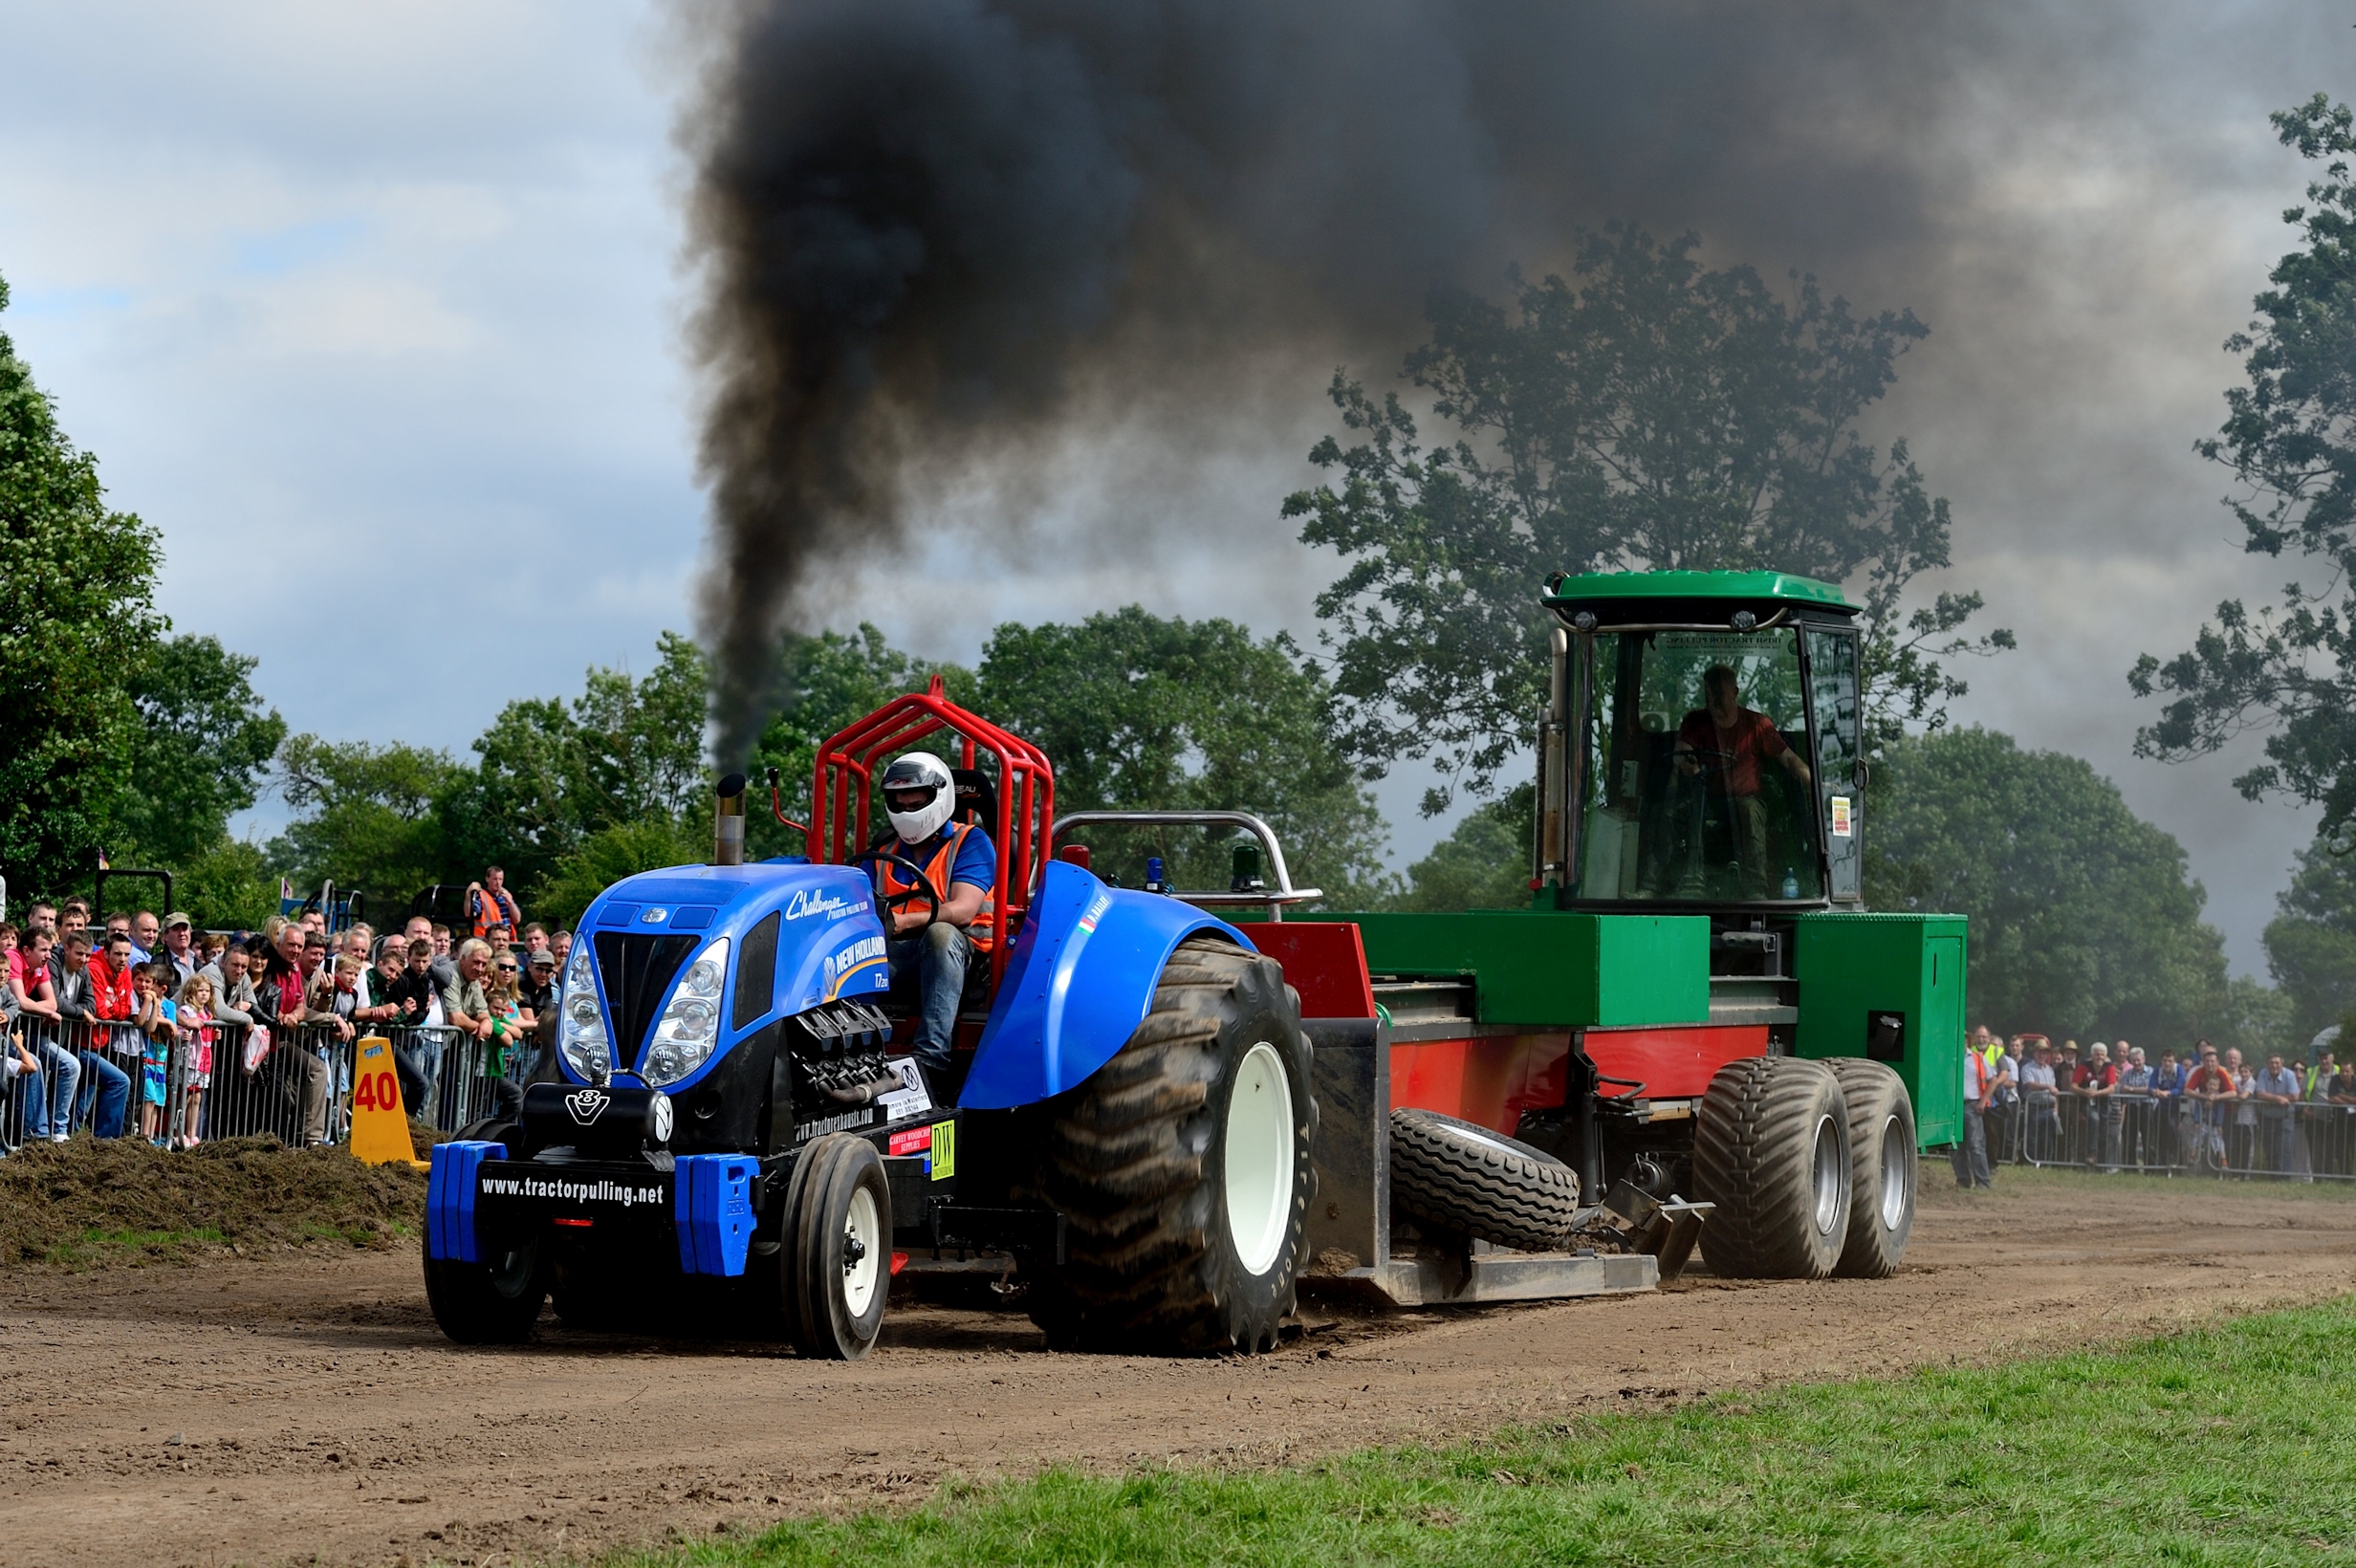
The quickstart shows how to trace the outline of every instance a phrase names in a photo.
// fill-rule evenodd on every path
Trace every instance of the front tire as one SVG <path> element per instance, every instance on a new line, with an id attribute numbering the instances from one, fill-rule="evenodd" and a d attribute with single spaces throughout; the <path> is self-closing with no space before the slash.
<path id="1" fill-rule="evenodd" d="M 480 1248 L 485 1260 L 472 1264 L 428 1257 L 425 1263 L 426 1295 L 436 1322 L 453 1342 L 470 1345 L 521 1342 L 528 1338 L 538 1318 L 548 1291 L 541 1264 L 540 1235 L 535 1231 L 499 1241 L 485 1241 Z"/>
<path id="2" fill-rule="evenodd" d="M 889 1293 L 892 1219 L 889 1188 L 882 1157 L 868 1141 L 846 1134 L 831 1134 L 812 1142 L 798 1156 L 789 1188 L 784 1256 L 792 1261 L 784 1282 L 790 1331 L 797 1350 L 807 1358 L 841 1361 L 863 1360 L 879 1337 Z"/>
<path id="3" fill-rule="evenodd" d="M 1149 1013 L 1121 1051 L 1084 1084 L 1047 1106 L 1043 1192 L 1067 1220 L 1067 1263 L 1038 1287 L 1033 1315 L 1057 1347 L 1187 1354 L 1269 1350 L 1296 1302 L 1296 1281 L 1316 1179 L 1310 1156 L 1316 1122 L 1309 1049 L 1278 964 L 1216 938 L 1197 937 L 1181 944 L 1162 972 Z"/>
<path id="4" fill-rule="evenodd" d="M 1824 1064 L 1842 1083 L 1847 1112 L 1852 1159 L 1852 1201 L 1845 1243 L 1836 1273 L 1845 1277 L 1885 1278 L 1895 1273 L 1903 1257 L 1914 1214 L 1918 1174 L 1918 1152 L 1913 1111 L 1902 1078 L 1886 1064 L 1865 1058 L 1827 1058 Z"/>
<path id="5" fill-rule="evenodd" d="M 1830 1276 L 1843 1255 L 1849 1224 L 1852 1172 L 1847 1109 L 1839 1078 L 1821 1061 L 1781 1056 L 1737 1059 L 1717 1071 L 1705 1096 L 1695 1131 L 1694 1178 L 1699 1197 L 1716 1206 L 1701 1230 L 1702 1253 L 1714 1272 L 1733 1277 L 1821 1279 Z"/>

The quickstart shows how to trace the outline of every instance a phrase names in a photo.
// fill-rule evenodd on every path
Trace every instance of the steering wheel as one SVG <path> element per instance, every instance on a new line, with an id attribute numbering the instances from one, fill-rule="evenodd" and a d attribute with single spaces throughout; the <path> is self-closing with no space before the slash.
<path id="1" fill-rule="evenodd" d="M 897 914 L 921 900 L 928 904 L 927 924 L 937 920 L 943 900 L 932 887 L 926 868 L 904 855 L 880 849 L 873 849 L 855 858 L 851 863 L 888 862 L 898 865 L 913 877 L 916 885 L 886 896 L 878 889 L 872 894 L 888 935 L 898 935 Z"/>
<path id="2" fill-rule="evenodd" d="M 1691 776 L 1698 778 L 1712 774 L 1729 773 L 1740 759 L 1735 753 L 1714 749 L 1687 747 L 1673 752 L 1674 759 L 1680 762 L 1691 760 L 1695 764 Z"/>

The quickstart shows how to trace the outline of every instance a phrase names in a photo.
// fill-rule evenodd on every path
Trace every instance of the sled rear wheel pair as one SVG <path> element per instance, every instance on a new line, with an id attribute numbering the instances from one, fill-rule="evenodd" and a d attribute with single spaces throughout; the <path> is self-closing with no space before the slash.
<path id="1" fill-rule="evenodd" d="M 1694 1167 L 1698 1195 L 1716 1206 L 1701 1232 L 1702 1252 L 1713 1271 L 1732 1276 L 1772 1278 L 1884 1277 L 1896 1271 L 1913 1220 L 1916 1169 L 1915 1127 L 1904 1083 L 1887 1065 L 1863 1058 L 1805 1059 L 1768 1056 L 1731 1062 L 1714 1075 L 1695 1126 Z"/>

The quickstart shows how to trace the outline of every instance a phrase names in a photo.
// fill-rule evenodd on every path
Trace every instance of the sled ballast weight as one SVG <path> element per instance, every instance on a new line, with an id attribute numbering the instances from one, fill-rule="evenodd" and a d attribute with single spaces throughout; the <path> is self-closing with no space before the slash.
<path id="1" fill-rule="evenodd" d="M 858 1360 L 876 1343 L 903 1270 L 995 1278 L 1058 1347 L 1184 1354 L 1262 1351 L 1276 1342 L 1303 1287 L 1413 1305 L 1648 1290 L 1696 1252 L 1720 1274 L 1880 1277 L 1900 1267 L 1913 1213 L 1917 1147 L 1954 1141 L 1959 1116 L 1964 932 L 1959 917 L 1863 911 L 1856 612 L 1836 587 L 1781 575 L 1662 573 L 1552 579 L 1553 685 L 1542 717 L 1529 906 L 1448 913 L 1307 913 L 1268 825 L 1242 812 L 1055 814 L 1053 767 L 1034 746 L 928 689 L 897 698 L 819 748 L 800 854 L 745 862 L 742 776 L 720 780 L 713 860 L 625 878 L 585 910 L 522 1111 L 434 1150 L 428 1198 L 426 1294 L 445 1332 L 466 1344 L 526 1339 L 551 1297 L 567 1327 L 661 1335 L 779 1336 L 812 1356 Z M 881 769 L 913 748 L 950 762 L 958 817 L 991 835 L 996 943 L 968 978 L 950 1073 L 933 1082 L 909 1059 L 914 995 L 891 990 L 887 937 L 896 912 L 948 902 L 905 860 L 889 905 L 877 895 Z M 1234 837 L 1233 885 L 1195 893 L 1125 889 L 1093 872 L 1088 837 L 1102 831 Z"/>

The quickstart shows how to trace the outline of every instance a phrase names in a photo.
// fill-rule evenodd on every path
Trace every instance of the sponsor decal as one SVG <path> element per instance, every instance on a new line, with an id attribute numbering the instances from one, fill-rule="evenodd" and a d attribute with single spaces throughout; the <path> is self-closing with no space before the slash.
<path id="1" fill-rule="evenodd" d="M 481 1176 L 478 1190 L 479 1196 L 538 1199 L 578 1203 L 614 1204 L 624 1208 L 665 1203 L 668 1196 L 660 1186 L 645 1185 L 605 1178 L 587 1180 L 525 1175 L 485 1174 Z"/>
<path id="2" fill-rule="evenodd" d="M 806 889 L 796 892 L 785 907 L 784 920 L 791 922 L 813 916 L 820 916 L 830 919 L 857 912 L 867 906 L 863 904 L 853 904 L 838 897 L 831 892 L 814 893 Z"/>
<path id="3" fill-rule="evenodd" d="M 885 1065 L 903 1084 L 902 1088 L 880 1097 L 878 1101 L 884 1108 L 887 1122 L 903 1120 L 932 1109 L 932 1102 L 918 1065 L 912 1056 L 886 1059 Z"/>
<path id="4" fill-rule="evenodd" d="M 1094 932 L 1099 920 L 1110 906 L 1111 901 L 1108 892 L 1100 892 L 1093 899 L 1077 924 L 1077 928 L 1083 932 Z"/>
<path id="5" fill-rule="evenodd" d="M 933 1129 L 929 1126 L 903 1130 L 890 1135 L 888 1142 L 888 1153 L 892 1156 L 905 1156 L 931 1150 L 933 1143 Z"/>
<path id="6" fill-rule="evenodd" d="M 1851 797 L 1844 795 L 1835 795 L 1830 798 L 1831 834 L 1835 837 L 1848 838 L 1852 836 L 1853 824 Z"/>
<path id="7" fill-rule="evenodd" d="M 877 1112 L 874 1106 L 856 1111 L 797 1124 L 795 1130 L 796 1143 L 837 1131 L 852 1130 L 873 1124 Z"/>
<path id="8" fill-rule="evenodd" d="M 564 1100 L 567 1110 L 578 1125 L 588 1126 L 595 1122 L 611 1101 L 610 1096 L 595 1088 L 583 1088 L 566 1096 Z"/>
<path id="9" fill-rule="evenodd" d="M 955 1172 L 955 1138 L 956 1122 L 950 1121 L 934 1124 L 932 1128 L 933 1137 L 929 1173 L 931 1180 L 938 1181 L 953 1176 Z"/>
<path id="10" fill-rule="evenodd" d="M 860 939 L 823 960 L 822 970 L 827 998 L 831 1000 L 840 994 L 845 981 L 861 970 L 875 966 L 887 966 L 885 939 L 880 934 Z M 882 984 L 888 985 L 887 973 Z"/>

